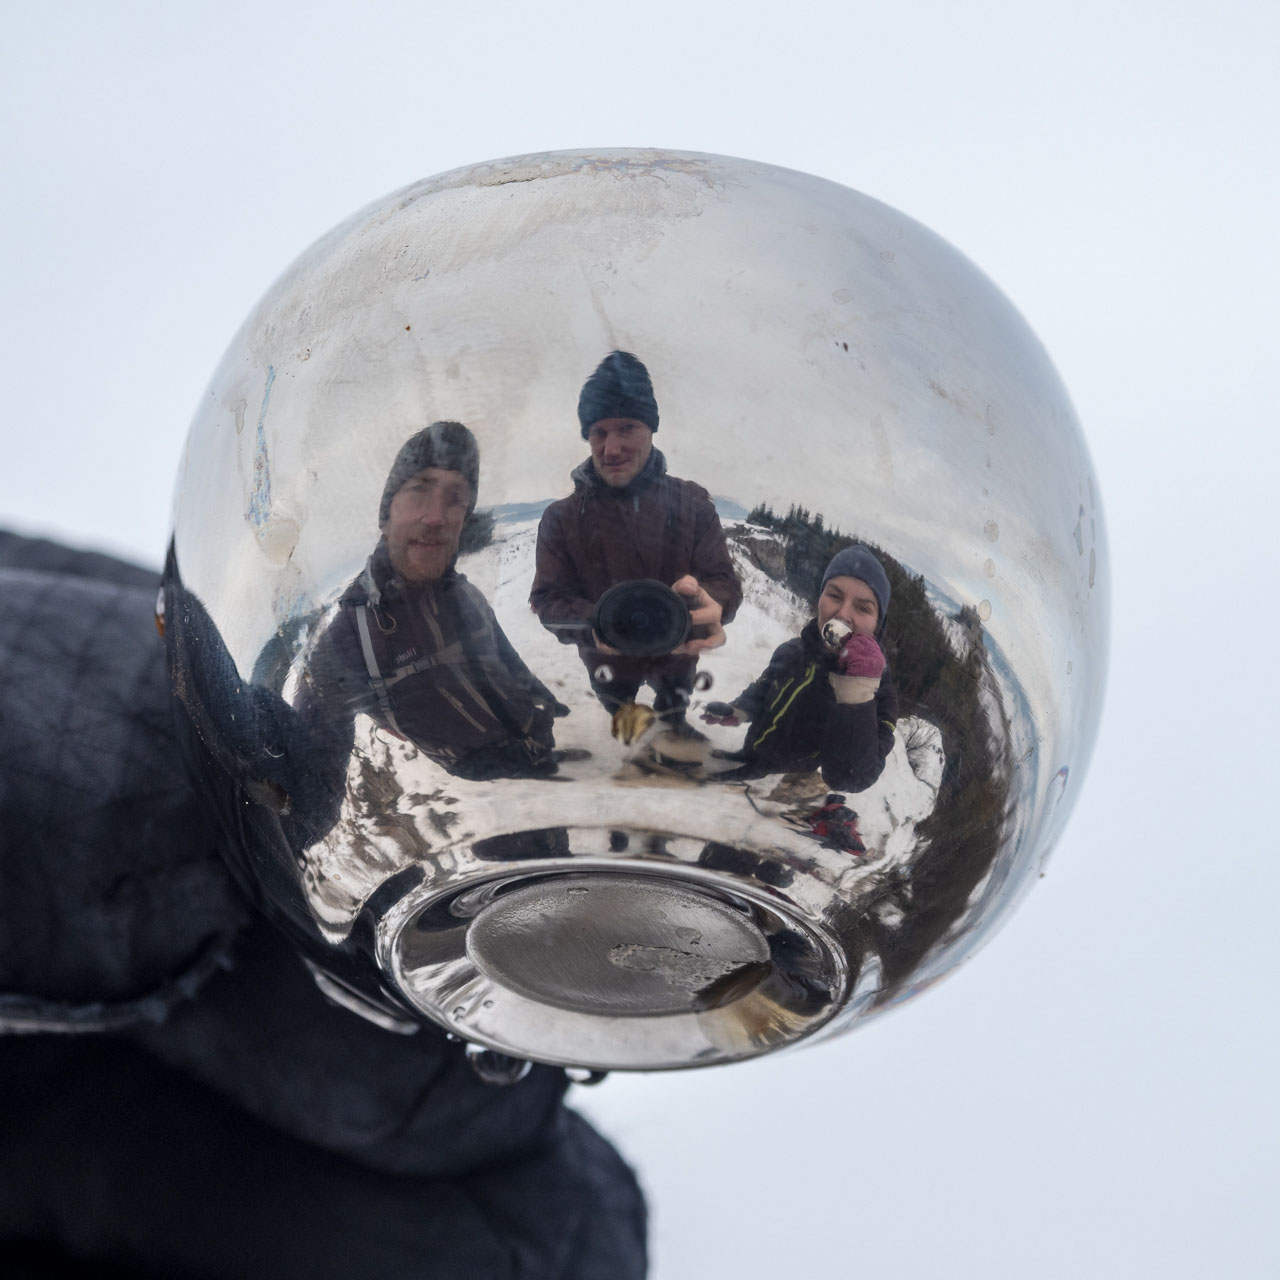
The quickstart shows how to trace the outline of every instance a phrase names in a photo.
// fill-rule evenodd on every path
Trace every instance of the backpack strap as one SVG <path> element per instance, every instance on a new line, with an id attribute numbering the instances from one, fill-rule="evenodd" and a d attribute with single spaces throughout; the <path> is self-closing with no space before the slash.
<path id="1" fill-rule="evenodd" d="M 373 648 L 369 620 L 369 604 L 363 603 L 354 609 L 356 625 L 366 666 L 370 677 L 370 685 L 377 699 L 380 709 L 389 728 L 402 737 L 406 736 L 400 728 L 393 712 L 388 690 L 388 682 L 383 677 Z"/>
<path id="2" fill-rule="evenodd" d="M 382 673 L 373 645 L 369 618 L 371 607 L 366 601 L 354 609 L 355 621 L 363 655 L 369 675 L 369 684 L 376 698 L 385 723 L 394 732 L 407 740 L 407 736 L 397 722 L 390 698 L 390 690 L 407 677 L 441 666 L 456 666 L 467 657 L 462 641 L 456 641 L 435 654 L 427 655 L 397 668 L 385 677 Z"/>

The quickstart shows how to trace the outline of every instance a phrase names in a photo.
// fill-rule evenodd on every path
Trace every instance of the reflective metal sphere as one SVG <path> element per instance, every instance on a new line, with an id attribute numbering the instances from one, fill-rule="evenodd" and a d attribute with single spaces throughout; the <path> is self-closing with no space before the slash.
<path id="1" fill-rule="evenodd" d="M 391 1028 L 431 1019 L 470 1043 L 491 1076 L 516 1078 L 519 1057 L 591 1070 L 680 1067 L 733 1061 L 846 1029 L 927 986 L 976 950 L 1036 878 L 1072 806 L 1092 744 L 1104 676 L 1107 617 L 1104 530 L 1089 459 L 1068 398 L 1040 344 L 1010 304 L 964 256 L 901 213 L 837 184 L 763 164 L 688 153 L 621 151 L 526 156 L 433 177 L 367 207 L 304 253 L 256 306 L 224 357 L 195 416 L 179 475 L 163 620 L 188 751 L 243 884 L 299 943 L 327 993 Z M 657 583 L 609 611 L 609 644 L 597 630 L 600 597 L 624 583 Z"/>

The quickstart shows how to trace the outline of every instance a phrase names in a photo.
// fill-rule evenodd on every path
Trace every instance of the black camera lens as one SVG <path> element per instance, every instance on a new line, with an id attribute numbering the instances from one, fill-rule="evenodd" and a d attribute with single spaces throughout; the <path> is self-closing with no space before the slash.
<path id="1" fill-rule="evenodd" d="M 668 653 L 687 639 L 690 631 L 690 615 L 687 603 L 668 586 L 655 580 L 637 580 L 614 585 L 599 598 L 593 620 L 594 630 L 601 641 L 623 653 L 636 656 L 653 656 Z"/>

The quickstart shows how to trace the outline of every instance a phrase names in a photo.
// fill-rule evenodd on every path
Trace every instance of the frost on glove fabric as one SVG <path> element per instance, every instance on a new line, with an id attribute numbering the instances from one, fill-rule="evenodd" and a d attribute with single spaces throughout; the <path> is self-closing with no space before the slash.
<path id="1" fill-rule="evenodd" d="M 325 1002 L 290 944 L 248 906 L 232 882 L 177 756 L 163 651 L 152 621 L 158 575 L 93 554 L 0 534 L 0 1032 L 0 1064 L 0 1273 L 134 1276 L 398 1277 L 638 1280 L 645 1272 L 645 1207 L 633 1176 L 610 1146 L 563 1106 L 564 1073 L 542 1067 L 508 1090 L 481 1085 L 456 1046 L 431 1027 L 406 1037 L 387 1032 Z M 45 1270 L 20 1270 L 40 1250 Z"/>

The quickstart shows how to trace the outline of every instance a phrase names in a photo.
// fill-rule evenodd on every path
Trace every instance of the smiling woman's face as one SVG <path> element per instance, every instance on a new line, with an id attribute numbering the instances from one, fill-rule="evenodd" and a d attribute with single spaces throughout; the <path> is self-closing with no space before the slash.
<path id="1" fill-rule="evenodd" d="M 398 576 L 409 582 L 427 582 L 442 576 L 456 555 L 460 534 L 468 512 L 471 496 L 469 483 L 460 472 L 436 468 L 426 468 L 406 481 L 396 493 L 391 503 L 384 532 L 392 567 Z"/>
<path id="2" fill-rule="evenodd" d="M 845 575 L 835 575 L 824 586 L 818 601 L 818 622 L 820 628 L 833 618 L 838 618 L 847 623 L 858 634 L 874 635 L 879 617 L 878 602 L 872 589 L 860 579 Z"/>

